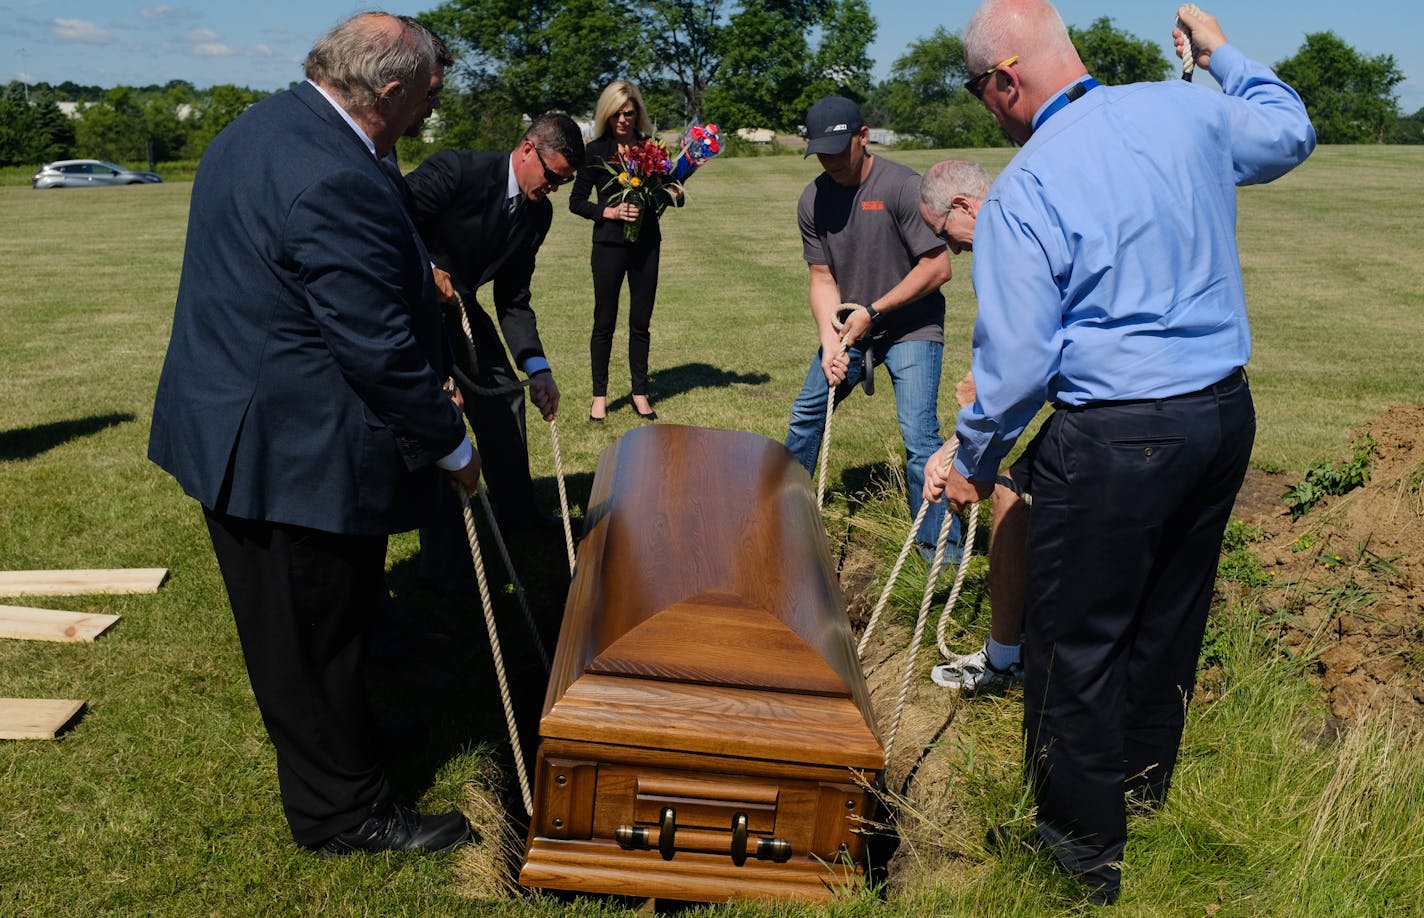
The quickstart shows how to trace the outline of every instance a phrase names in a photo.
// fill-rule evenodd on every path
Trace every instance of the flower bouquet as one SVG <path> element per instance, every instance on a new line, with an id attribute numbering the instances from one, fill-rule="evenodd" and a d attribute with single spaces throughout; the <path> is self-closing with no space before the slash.
<path id="1" fill-rule="evenodd" d="M 717 126 L 710 123 L 704 126 L 695 120 L 685 133 L 682 144 L 682 150 L 672 164 L 672 176 L 681 183 L 708 160 L 721 151 L 721 145 Z"/>
<path id="2" fill-rule="evenodd" d="M 668 148 L 659 141 L 649 139 L 630 146 L 620 145 L 613 161 L 603 163 L 612 176 L 604 186 L 605 190 L 616 187 L 611 198 L 619 203 L 631 203 L 639 208 L 638 220 L 624 223 L 624 239 L 630 242 L 636 241 L 640 232 L 644 214 L 658 205 L 655 198 L 657 192 L 668 186 L 681 187 L 680 182 L 671 174 L 672 164 Z"/>

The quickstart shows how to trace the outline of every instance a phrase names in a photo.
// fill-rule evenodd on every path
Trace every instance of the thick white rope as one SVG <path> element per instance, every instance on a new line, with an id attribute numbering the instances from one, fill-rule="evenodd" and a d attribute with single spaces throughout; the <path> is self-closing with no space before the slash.
<path id="1" fill-rule="evenodd" d="M 1188 81 L 1192 80 L 1195 67 L 1195 57 L 1189 36 L 1181 57 L 1181 78 Z M 1194 4 L 1188 3 L 1186 7 L 1187 11 L 1195 16 L 1201 13 L 1200 9 Z M 1180 28 L 1182 20 L 1174 18 L 1174 27 Z"/>
<path id="2" fill-rule="evenodd" d="M 532 815 L 532 796 L 510 692 L 490 594 L 477 535 L 473 513 L 468 493 L 461 489 L 460 496 L 466 530 L 480 595 L 499 688 L 526 815 Z"/>
<path id="3" fill-rule="evenodd" d="M 961 531 L 961 545 L 963 549 L 952 587 L 939 616 L 936 629 L 936 643 L 941 654 L 947 661 L 958 656 L 948 648 L 944 636 L 947 622 L 951 619 L 952 613 L 963 587 L 972 553 L 972 542 L 977 529 L 980 503 L 976 502 L 971 506 L 967 524 Z"/>
<path id="4" fill-rule="evenodd" d="M 946 511 L 936 542 L 936 549 L 927 578 L 914 630 L 908 648 L 906 661 L 895 705 L 890 729 L 884 746 L 887 770 L 916 664 L 919 645 L 923 635 L 938 573 L 945 555 L 947 538 L 955 515 Z"/>
<path id="5" fill-rule="evenodd" d="M 827 472 L 827 461 L 829 453 L 832 419 L 835 406 L 835 384 L 830 384 L 827 393 L 827 405 L 821 444 L 817 466 L 818 473 L 816 499 L 816 505 L 819 511 L 823 504 Z M 856 304 L 843 303 L 832 318 L 833 329 L 840 332 L 844 326 L 844 319 L 851 312 L 862 307 Z M 848 342 L 842 336 L 838 355 L 847 353 L 849 348 Z"/>
<path id="6" fill-rule="evenodd" d="M 557 487 L 560 503 L 562 525 L 565 539 L 570 574 L 571 578 L 575 568 L 575 550 L 571 527 L 569 506 L 565 482 L 565 475 L 562 462 L 560 443 L 556 423 L 552 418 L 548 423 L 551 437 L 552 452 L 555 466 Z"/>

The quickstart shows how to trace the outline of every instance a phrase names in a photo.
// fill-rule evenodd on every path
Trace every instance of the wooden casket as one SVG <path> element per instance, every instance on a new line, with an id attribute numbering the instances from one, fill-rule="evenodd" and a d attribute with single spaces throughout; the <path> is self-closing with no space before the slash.
<path id="1" fill-rule="evenodd" d="M 540 725 L 532 820 L 519 882 L 531 887 L 701 901 L 749 898 L 823 899 L 858 883 L 865 844 L 856 828 L 874 803 L 864 784 L 875 781 L 885 761 L 809 477 L 780 444 L 755 434 L 657 424 L 630 432 L 601 454 Z"/>

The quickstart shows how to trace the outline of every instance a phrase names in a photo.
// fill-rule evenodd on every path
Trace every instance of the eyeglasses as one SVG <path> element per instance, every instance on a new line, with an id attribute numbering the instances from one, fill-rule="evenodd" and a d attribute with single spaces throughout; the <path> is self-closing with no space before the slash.
<path id="1" fill-rule="evenodd" d="M 1017 55 L 1005 60 L 991 67 L 982 73 L 967 81 L 964 85 L 965 89 L 977 99 L 982 101 L 984 84 L 991 75 L 1002 68 L 1012 65 L 1019 59 Z"/>
<path id="2" fill-rule="evenodd" d="M 616 112 L 615 111 L 614 118 L 619 118 L 634 119 L 637 114 L 637 108 L 631 108 L 629 109 Z"/>
<path id="3" fill-rule="evenodd" d="M 574 176 L 570 175 L 566 177 L 559 174 L 551 170 L 548 166 L 542 155 L 538 146 L 530 143 L 540 163 L 543 170 L 543 174 L 546 184 L 556 187 L 562 186 L 573 180 Z"/>
<path id="4" fill-rule="evenodd" d="M 952 203 L 949 208 L 945 213 L 939 229 L 934 235 L 939 239 L 947 244 L 951 241 L 947 233 L 947 225 L 948 221 L 953 214 L 954 208 Z"/>

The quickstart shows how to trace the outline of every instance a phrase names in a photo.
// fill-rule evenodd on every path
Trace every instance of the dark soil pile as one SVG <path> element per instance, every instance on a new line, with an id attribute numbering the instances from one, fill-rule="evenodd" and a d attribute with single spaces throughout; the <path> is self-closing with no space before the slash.
<path id="1" fill-rule="evenodd" d="M 1360 428 L 1358 434 L 1369 434 L 1378 445 L 1368 482 L 1344 495 L 1325 498 L 1301 518 L 1292 521 L 1282 495 L 1297 479 L 1251 472 L 1239 496 L 1234 516 L 1262 530 L 1263 536 L 1249 547 L 1259 556 L 1270 583 L 1264 595 L 1263 612 L 1281 621 L 1283 643 L 1290 651 L 1315 660 L 1334 715 L 1349 724 L 1382 715 L 1424 729 L 1424 535 L 1424 405 L 1398 406 Z"/>

